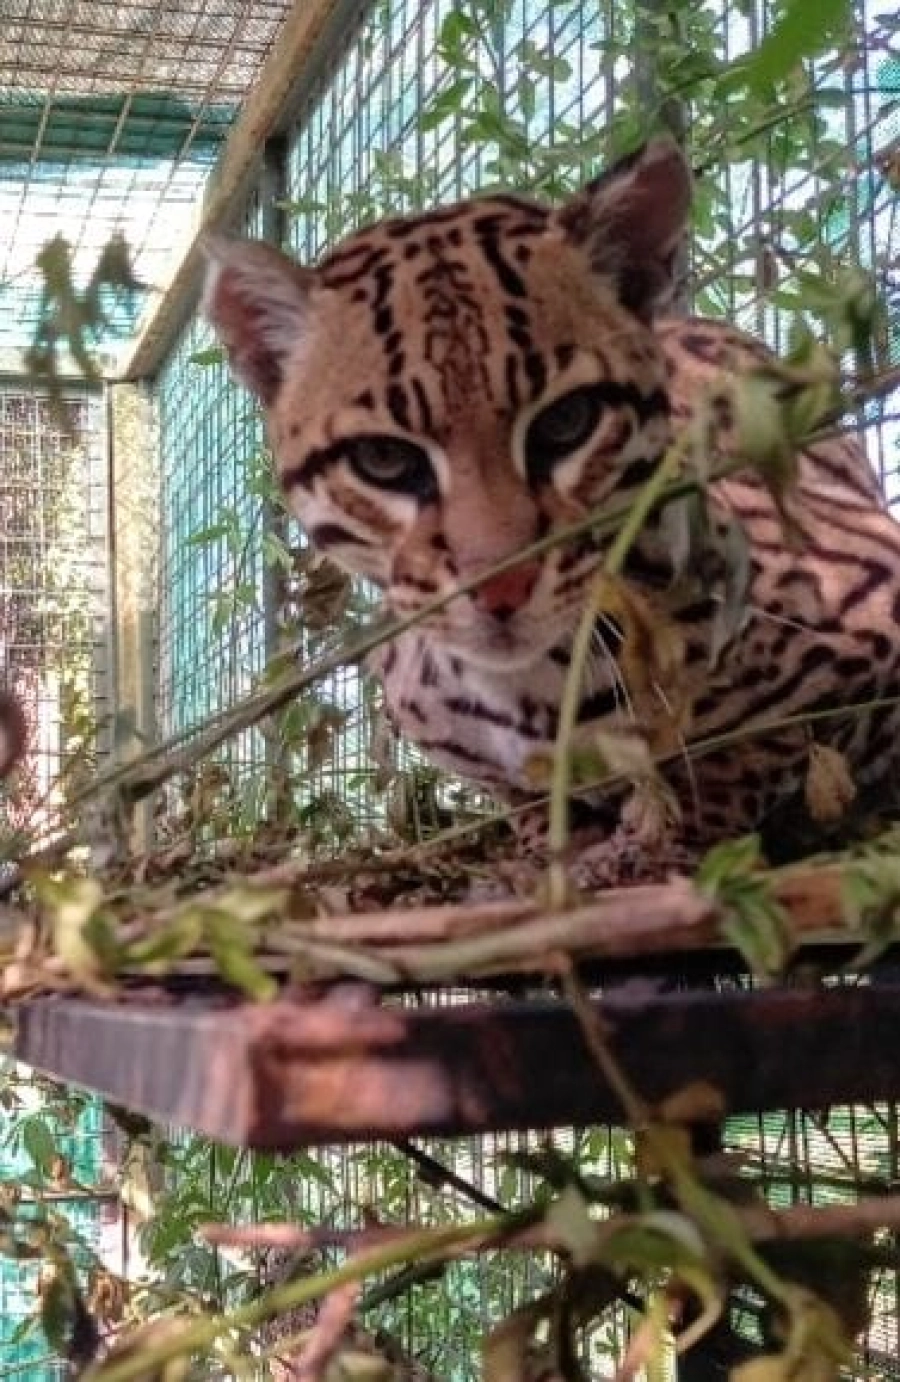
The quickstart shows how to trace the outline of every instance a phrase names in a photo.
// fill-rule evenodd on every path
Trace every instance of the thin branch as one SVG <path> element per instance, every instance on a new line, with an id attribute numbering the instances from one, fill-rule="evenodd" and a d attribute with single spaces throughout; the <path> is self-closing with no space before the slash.
<path id="1" fill-rule="evenodd" d="M 506 1209 L 499 1201 L 459 1175 L 443 1162 L 407 1140 L 394 1142 L 398 1151 L 415 1163 L 426 1183 L 437 1189 L 447 1185 L 474 1204 L 491 1213 L 502 1214 Z"/>
<path id="2" fill-rule="evenodd" d="M 492 1218 L 430 1230 L 414 1230 L 403 1233 L 396 1239 L 355 1256 L 341 1266 L 309 1278 L 282 1284 L 227 1314 L 210 1316 L 188 1323 L 168 1337 L 146 1344 L 138 1356 L 111 1358 L 103 1365 L 102 1382 L 135 1382 L 175 1359 L 208 1350 L 225 1331 L 253 1329 L 287 1310 L 317 1301 L 333 1290 L 413 1259 L 438 1261 L 468 1245 L 502 1243 L 508 1235 L 534 1218 L 533 1210 L 529 1215 Z"/>
<path id="3" fill-rule="evenodd" d="M 686 428 L 667 450 L 662 460 L 630 506 L 628 514 L 616 533 L 599 571 L 592 583 L 585 608 L 576 630 L 561 702 L 554 751 L 549 817 L 550 864 L 548 874 L 548 888 L 551 907 L 559 909 L 566 905 L 568 883 L 563 856 L 568 837 L 568 805 L 570 797 L 571 763 L 569 749 L 577 721 L 582 695 L 583 674 L 604 592 L 610 581 L 618 577 L 630 551 L 651 513 L 662 501 L 670 484 L 674 482 L 692 442 L 691 432 Z"/>

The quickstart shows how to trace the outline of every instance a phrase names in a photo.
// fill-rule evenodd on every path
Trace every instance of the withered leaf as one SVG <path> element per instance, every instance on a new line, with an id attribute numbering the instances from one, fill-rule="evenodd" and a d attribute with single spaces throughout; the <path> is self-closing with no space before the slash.
<path id="1" fill-rule="evenodd" d="M 857 795 L 857 789 L 846 757 L 839 751 L 831 746 L 813 743 L 810 747 L 804 790 L 807 807 L 813 820 L 824 823 L 840 820 Z"/>

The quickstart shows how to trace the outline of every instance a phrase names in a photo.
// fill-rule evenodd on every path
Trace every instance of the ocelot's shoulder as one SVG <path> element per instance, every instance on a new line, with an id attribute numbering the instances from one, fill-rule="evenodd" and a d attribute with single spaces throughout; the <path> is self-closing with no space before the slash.
<path id="1" fill-rule="evenodd" d="M 759 339 L 727 322 L 708 318 L 687 316 L 660 318 L 654 325 L 654 331 L 667 357 L 677 364 L 693 363 L 699 367 L 727 368 L 731 363 L 741 359 L 765 361 L 772 358 L 772 351 Z"/>
<path id="2" fill-rule="evenodd" d="M 660 318 L 653 326 L 667 363 L 672 411 L 677 424 L 690 421 L 707 385 L 719 375 L 747 370 L 773 359 L 773 352 L 759 339 L 727 322 L 697 317 Z M 860 435 L 850 428 L 835 432 L 798 449 L 798 486 L 830 499 L 884 510 L 886 503 L 881 483 Z M 734 454 L 740 450 L 729 409 L 720 403 L 715 412 L 717 441 L 723 452 Z"/>

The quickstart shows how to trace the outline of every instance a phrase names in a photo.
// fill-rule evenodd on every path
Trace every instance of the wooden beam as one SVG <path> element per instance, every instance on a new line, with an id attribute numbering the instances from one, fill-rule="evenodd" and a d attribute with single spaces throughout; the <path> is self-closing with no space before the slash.
<path id="1" fill-rule="evenodd" d="M 171 343 L 189 317 L 195 305 L 202 266 L 201 238 L 206 231 L 229 229 L 241 214 L 262 167 L 266 140 L 286 129 L 314 74 L 313 57 L 326 38 L 333 44 L 361 9 L 359 0 L 296 0 L 275 37 L 274 45 L 226 140 L 223 152 L 208 182 L 194 237 L 160 300 L 142 328 L 136 344 L 120 375 L 126 381 L 154 375 Z"/>
<path id="2" fill-rule="evenodd" d="M 324 999 L 252 1005 L 158 996 L 152 1005 L 133 994 L 122 1004 L 52 998 L 31 1001 L 18 1008 L 15 1057 L 53 1076 L 85 1087 L 165 1123 L 188 1126 L 229 1144 L 286 1150 L 310 1144 L 425 1135 L 450 1136 L 503 1130 L 623 1122 L 617 1098 L 595 1066 L 574 1015 L 563 1002 L 486 1001 L 446 1007 L 379 1006 L 364 987 L 341 986 Z M 613 990 L 597 1004 L 612 1051 L 642 1097 L 657 1102 L 697 1080 L 719 1090 L 725 1114 L 900 1099 L 900 1065 L 893 1048 L 900 1017 L 900 986 L 894 970 L 885 983 L 830 988 L 657 992 L 648 981 Z"/>

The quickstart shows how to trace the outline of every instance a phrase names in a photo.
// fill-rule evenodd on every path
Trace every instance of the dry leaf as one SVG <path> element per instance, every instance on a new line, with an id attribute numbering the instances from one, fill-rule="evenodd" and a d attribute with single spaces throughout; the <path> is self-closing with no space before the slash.
<path id="1" fill-rule="evenodd" d="M 690 719 L 690 704 L 684 680 L 685 654 L 684 639 L 679 625 L 628 582 L 618 578 L 606 578 L 598 597 L 599 612 L 610 617 L 622 631 L 622 644 L 616 660 L 636 716 L 652 727 L 655 742 L 657 725 L 674 725 L 683 732 Z M 665 687 L 665 703 L 659 693 L 659 687 Z"/>
<path id="2" fill-rule="evenodd" d="M 814 821 L 825 823 L 837 821 L 843 817 L 857 795 L 857 789 L 846 758 L 841 752 L 829 746 L 813 743 L 810 748 L 805 785 L 805 799 L 810 815 Z"/>
<path id="3" fill-rule="evenodd" d="M 671 1156 L 688 1163 L 692 1155 L 692 1135 L 689 1128 L 672 1123 L 663 1125 L 656 1122 L 648 1132 L 637 1128 L 634 1137 L 635 1168 L 639 1177 L 646 1180 L 656 1180 L 666 1172 Z M 663 1150 L 663 1158 L 658 1154 Z"/>
<path id="4" fill-rule="evenodd" d="M 666 1123 L 680 1124 L 702 1122 L 708 1123 L 722 1121 L 726 1112 L 726 1105 L 722 1091 L 706 1080 L 695 1080 L 684 1086 L 665 1098 L 657 1107 L 658 1116 Z"/>
<path id="5" fill-rule="evenodd" d="M 662 779 L 653 777 L 638 783 L 622 806 L 620 822 L 649 850 L 657 850 L 669 841 L 673 827 L 680 821 L 680 810 L 676 795 Z"/>

